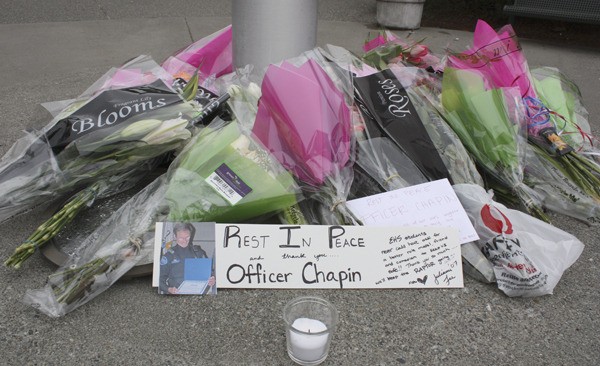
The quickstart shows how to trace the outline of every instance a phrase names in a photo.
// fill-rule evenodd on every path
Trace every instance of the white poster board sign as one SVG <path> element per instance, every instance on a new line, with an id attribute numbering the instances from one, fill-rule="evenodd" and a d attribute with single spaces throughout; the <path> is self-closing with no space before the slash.
<path id="1" fill-rule="evenodd" d="M 216 280 L 219 288 L 303 288 L 307 289 L 346 288 L 447 288 L 463 287 L 461 253 L 457 229 L 444 227 L 383 227 L 306 225 L 300 226 L 278 225 L 216 224 L 215 232 L 216 242 Z"/>
<path id="2" fill-rule="evenodd" d="M 456 227 L 459 231 L 459 240 L 462 244 L 480 239 L 479 238 L 466 213 L 447 179 L 442 179 L 378 194 L 346 202 L 347 206 L 365 226 L 417 226 Z"/>

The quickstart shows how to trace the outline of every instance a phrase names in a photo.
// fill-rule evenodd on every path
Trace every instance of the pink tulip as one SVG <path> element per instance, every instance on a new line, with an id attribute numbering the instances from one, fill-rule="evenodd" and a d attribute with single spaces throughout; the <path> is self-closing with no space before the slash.
<path id="1" fill-rule="evenodd" d="M 262 93 L 253 130 L 254 135 L 265 145 L 284 166 L 303 182 L 313 186 L 320 186 L 331 176 L 340 171 L 347 163 L 350 157 L 351 135 L 350 111 L 344 100 L 344 95 L 337 88 L 321 66 L 312 59 L 298 67 L 286 62 L 280 66 L 272 65 L 268 67 L 262 83 Z"/>

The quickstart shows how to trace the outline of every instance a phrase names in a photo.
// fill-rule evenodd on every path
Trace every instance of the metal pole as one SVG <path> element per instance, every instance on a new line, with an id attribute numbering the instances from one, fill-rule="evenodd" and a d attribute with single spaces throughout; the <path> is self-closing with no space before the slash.
<path id="1" fill-rule="evenodd" d="M 233 46 L 233 59 L 235 67 L 242 67 L 248 64 L 254 65 L 255 69 L 260 72 L 271 63 L 277 63 L 287 58 L 298 56 L 303 52 L 312 49 L 316 46 L 317 16 L 317 0 L 233 0 L 232 18 Z"/>

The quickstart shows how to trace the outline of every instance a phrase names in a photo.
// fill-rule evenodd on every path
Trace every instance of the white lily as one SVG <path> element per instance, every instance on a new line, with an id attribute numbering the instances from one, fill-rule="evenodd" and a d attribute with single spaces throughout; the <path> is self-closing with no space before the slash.
<path id="1" fill-rule="evenodd" d="M 158 144 L 162 144 L 177 140 L 187 139 L 191 137 L 191 132 L 187 130 L 188 120 L 179 117 L 177 118 L 163 121 L 159 127 L 140 140 L 150 144 L 156 145 Z"/>
<path id="2" fill-rule="evenodd" d="M 157 128 L 162 122 L 161 120 L 157 119 L 145 119 L 130 124 L 119 133 L 120 137 L 141 136 L 142 136 L 151 131 Z"/>

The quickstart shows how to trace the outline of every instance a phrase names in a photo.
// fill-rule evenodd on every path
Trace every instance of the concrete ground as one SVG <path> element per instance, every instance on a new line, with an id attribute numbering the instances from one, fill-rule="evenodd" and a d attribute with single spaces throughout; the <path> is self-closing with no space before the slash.
<path id="1" fill-rule="evenodd" d="M 20 272 L 0 267 L 0 364 L 16 365 L 111 364 L 213 364 L 292 365 L 286 353 L 281 313 L 285 302 L 299 295 L 316 295 L 329 299 L 339 310 L 340 322 L 326 365 L 404 364 L 411 365 L 597 365 L 600 361 L 599 333 L 600 325 L 600 231 L 568 218 L 552 215 L 555 225 L 577 236 L 586 246 L 580 258 L 564 275 L 553 295 L 530 299 L 509 298 L 492 286 L 466 278 L 464 289 L 424 290 L 221 290 L 216 297 L 159 297 L 149 277 L 120 281 L 102 295 L 63 318 L 51 319 L 20 302 L 26 289 L 41 287 L 57 267 L 39 255 L 33 256 Z M 46 1 L 1 1 L 0 12 L 0 154 L 4 154 L 25 128 L 38 125 L 39 103 L 75 97 L 111 67 L 140 54 L 151 54 L 156 60 L 230 23 L 229 1 L 128 1 Z M 522 44 L 531 66 L 544 65 L 558 67 L 581 88 L 594 133 L 600 135 L 600 52 L 559 47 L 523 40 Z M 358 52 L 369 31 L 374 31 L 374 5 L 369 1 L 320 1 L 319 45 L 330 43 Z M 47 213 L 25 215 L 0 226 L 0 258 L 5 259 L 28 234 L 47 217 Z M 442 52 L 444 47 L 462 50 L 472 41 L 471 33 L 424 27 L 411 37 L 424 38 L 434 51 Z"/>

